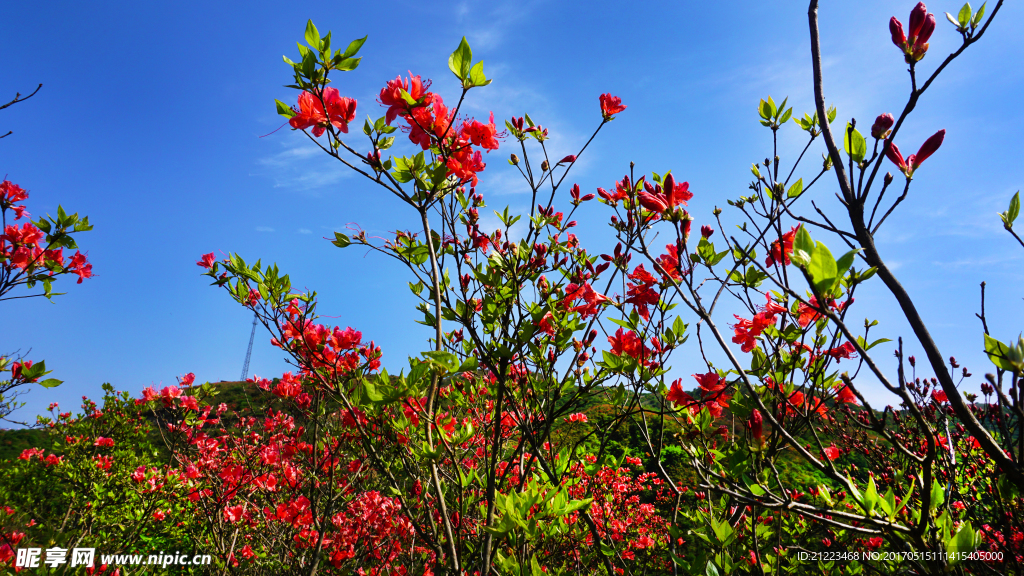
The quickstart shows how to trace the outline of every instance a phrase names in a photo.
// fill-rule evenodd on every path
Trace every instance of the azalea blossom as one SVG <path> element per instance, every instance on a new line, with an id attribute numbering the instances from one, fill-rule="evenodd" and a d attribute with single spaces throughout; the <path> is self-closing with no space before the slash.
<path id="1" fill-rule="evenodd" d="M 605 121 L 611 120 L 613 116 L 621 112 L 626 109 L 626 106 L 621 104 L 621 98 L 613 96 L 609 93 L 605 93 L 600 95 L 599 99 L 602 115 Z"/>

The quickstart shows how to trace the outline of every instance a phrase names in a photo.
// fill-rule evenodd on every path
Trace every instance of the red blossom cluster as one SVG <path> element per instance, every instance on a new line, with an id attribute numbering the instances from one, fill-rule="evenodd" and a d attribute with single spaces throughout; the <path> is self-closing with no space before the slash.
<path id="1" fill-rule="evenodd" d="M 46 238 L 46 234 L 31 222 L 25 222 L 19 227 L 15 224 L 6 225 L 0 237 L 0 265 L 6 271 L 21 270 L 32 275 L 38 267 L 45 267 L 49 277 L 65 273 L 73 273 L 79 276 L 78 283 L 93 276 L 92 265 L 87 262 L 86 256 L 78 251 L 68 260 L 63 253 L 63 247 L 52 248 L 52 244 L 44 248 L 42 241 Z M 26 215 L 25 206 L 15 204 L 28 198 L 28 192 L 5 179 L 0 185 L 0 211 L 14 210 L 16 220 Z"/>
<path id="2" fill-rule="evenodd" d="M 478 181 L 477 173 L 483 171 L 486 165 L 479 150 L 473 150 L 473 145 L 488 151 L 499 148 L 498 135 L 492 112 L 489 123 L 485 124 L 474 119 L 463 122 L 456 127 L 455 112 L 445 105 L 441 96 L 429 91 L 430 81 L 424 83 L 420 76 L 415 76 L 410 72 L 409 78 L 403 80 L 400 76 L 386 84 L 379 93 L 379 102 L 388 108 L 385 118 L 389 125 L 397 118 L 402 118 L 407 124 L 403 129 L 409 133 L 410 140 L 425 151 L 435 146 L 444 158 L 450 174 L 464 182 L 471 182 L 474 187 Z"/>
<path id="3" fill-rule="evenodd" d="M 700 393 L 700 400 L 696 400 L 681 388 L 682 379 L 678 379 L 671 384 L 669 392 L 665 398 L 683 409 L 689 409 L 692 414 L 697 414 L 702 408 L 706 407 L 713 418 L 720 417 L 724 408 L 729 406 L 730 395 L 726 393 L 727 383 L 724 377 L 713 371 L 703 374 L 696 374 L 692 375 L 698 382 Z"/>
<path id="4" fill-rule="evenodd" d="M 298 99 L 299 110 L 289 121 L 292 128 L 304 130 L 310 127 L 315 138 L 320 136 L 325 132 L 327 125 L 332 125 L 343 133 L 348 133 L 348 124 L 355 119 L 356 100 L 340 96 L 339 91 L 335 88 L 325 88 L 320 95 L 305 91 L 301 93 Z"/>
<path id="5" fill-rule="evenodd" d="M 765 293 L 767 302 L 750 320 L 734 315 L 738 322 L 733 326 L 734 332 L 733 342 L 741 345 L 742 352 L 750 352 L 757 344 L 756 338 L 761 335 L 764 329 L 776 323 L 776 316 L 787 311 L 785 307 L 773 301 L 770 293 Z"/>

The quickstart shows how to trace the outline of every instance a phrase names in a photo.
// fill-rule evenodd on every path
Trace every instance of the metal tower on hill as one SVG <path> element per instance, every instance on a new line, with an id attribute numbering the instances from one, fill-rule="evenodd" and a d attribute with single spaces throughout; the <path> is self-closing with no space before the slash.
<path id="1" fill-rule="evenodd" d="M 253 324 L 245 360 L 240 380 L 245 381 L 247 377 L 248 373 L 251 355 L 257 323 L 258 317 L 254 316 Z"/>

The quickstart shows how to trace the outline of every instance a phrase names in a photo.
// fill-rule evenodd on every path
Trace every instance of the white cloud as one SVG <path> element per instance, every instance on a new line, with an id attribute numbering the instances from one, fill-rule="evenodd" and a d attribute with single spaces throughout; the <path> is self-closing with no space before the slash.
<path id="1" fill-rule="evenodd" d="M 258 226 L 254 229 L 258 232 L 275 232 L 275 229 L 271 227 L 263 226 Z"/>
<path id="2" fill-rule="evenodd" d="M 304 228 L 300 228 L 297 232 L 301 234 L 311 234 L 312 232 L 311 230 Z"/>
<path id="3" fill-rule="evenodd" d="M 257 163 L 262 168 L 253 175 L 268 177 L 273 181 L 274 188 L 283 188 L 298 192 L 315 193 L 321 189 L 337 183 L 353 175 L 352 170 L 327 154 L 303 135 L 289 134 L 285 142 L 281 142 L 281 151 L 259 159 Z"/>

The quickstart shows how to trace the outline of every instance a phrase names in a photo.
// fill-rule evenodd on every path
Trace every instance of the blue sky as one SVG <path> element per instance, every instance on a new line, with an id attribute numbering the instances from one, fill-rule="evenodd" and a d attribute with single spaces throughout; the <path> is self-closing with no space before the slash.
<path id="1" fill-rule="evenodd" d="M 0 97 L 45 85 L 35 99 L 0 112 L 0 128 L 15 133 L 0 142 L 0 171 L 31 192 L 29 208 L 35 215 L 56 211 L 57 203 L 89 216 L 96 229 L 80 238 L 97 276 L 81 285 L 62 283 L 69 293 L 51 303 L 41 299 L 1 302 L 0 352 L 30 349 L 67 383 L 53 391 L 33 390 L 21 416 L 29 418 L 55 400 L 72 407 L 82 395 L 97 397 L 103 381 L 133 392 L 175 382 L 175 376 L 194 371 L 201 382 L 239 377 L 252 317 L 202 278 L 195 262 L 201 254 L 234 252 L 280 264 L 297 285 L 319 290 L 322 312 L 342 326 L 354 326 L 383 347 L 385 364 L 397 370 L 430 336 L 418 323 L 404 274 L 391 261 L 353 249 L 341 251 L 322 238 L 354 222 L 373 234 L 415 225 L 397 201 L 351 175 L 287 129 L 259 138 L 282 125 L 272 101 L 296 99 L 282 54 L 294 55 L 307 18 L 342 42 L 369 34 L 360 69 L 337 78 L 334 86 L 358 101 L 358 117 L 383 115 L 374 98 L 385 81 L 409 70 L 434 80 L 434 90 L 453 100 L 458 92 L 445 62 L 464 34 L 495 83 L 470 93 L 467 113 L 501 119 L 526 112 L 551 130 L 554 156 L 575 152 L 599 121 L 597 94 L 612 91 L 629 106 L 583 156 L 571 178 L 588 192 L 622 177 L 632 159 L 639 173 L 670 170 L 690 182 L 697 225 L 708 221 L 715 205 L 726 207 L 726 222 L 737 222 L 724 201 L 746 193 L 750 164 L 770 153 L 770 132 L 756 123 L 758 98 L 789 96 L 796 115 L 813 110 L 805 4 L 638 2 L 634 3 L 485 2 L 251 3 L 196 2 L 6 3 L 0 10 Z M 946 355 L 954 355 L 974 372 L 973 387 L 990 368 L 981 351 L 977 284 L 987 280 L 990 328 L 1005 341 L 1020 331 L 1022 258 L 996 217 L 1020 185 L 1024 41 L 1013 25 L 1022 21 L 1024 7 L 1010 2 L 981 42 L 955 62 L 924 98 L 896 142 L 908 154 L 940 127 L 948 130 L 943 148 L 918 172 L 907 200 L 878 237 L 880 249 L 912 294 Z M 861 2 L 821 8 L 826 99 L 838 107 L 840 121 L 854 116 L 865 128 L 878 113 L 901 111 L 909 86 L 901 56 L 890 42 L 886 23 L 892 14 L 905 21 L 913 2 Z M 528 199 L 500 150 L 489 155 L 480 188 L 492 208 L 528 209 Z M 912 336 L 878 282 L 859 295 L 857 314 L 880 319 L 878 337 Z M 940 22 L 921 70 L 930 71 L 960 40 L 941 12 L 957 12 L 959 5 L 928 3 Z M 595 248 L 608 247 L 607 211 L 595 204 L 579 213 L 579 236 Z M 250 372 L 272 377 L 287 369 L 281 356 L 259 333 Z M 789 124 L 780 138 L 784 167 L 805 144 L 795 124 Z M 835 214 L 834 179 L 809 195 Z M 699 369 L 683 351 L 674 362 L 680 375 Z"/>

